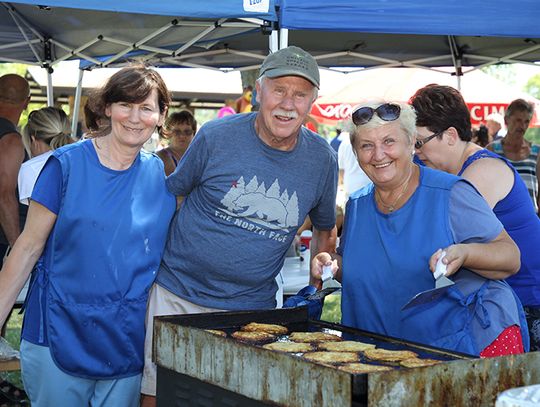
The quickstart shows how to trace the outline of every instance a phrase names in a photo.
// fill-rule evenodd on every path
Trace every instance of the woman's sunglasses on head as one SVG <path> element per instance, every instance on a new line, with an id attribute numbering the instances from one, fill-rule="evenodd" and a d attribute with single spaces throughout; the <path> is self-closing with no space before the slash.
<path id="1" fill-rule="evenodd" d="M 352 120 L 355 125 L 363 125 L 367 123 L 372 119 L 375 113 L 381 119 L 385 121 L 393 121 L 398 119 L 400 115 L 401 109 L 399 105 L 391 103 L 386 103 L 379 106 L 375 109 L 371 107 L 361 107 L 354 111 L 351 116 Z"/>

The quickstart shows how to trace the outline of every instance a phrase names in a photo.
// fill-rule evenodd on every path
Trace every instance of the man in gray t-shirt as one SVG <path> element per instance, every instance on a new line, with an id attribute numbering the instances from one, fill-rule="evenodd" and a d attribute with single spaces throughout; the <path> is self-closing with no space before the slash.
<path id="1" fill-rule="evenodd" d="M 142 394 L 155 395 L 155 383 L 152 379 L 153 367 L 150 359 L 153 316 L 184 312 L 203 312 L 211 310 L 242 310 L 275 308 L 276 278 L 282 266 L 286 252 L 308 214 L 313 225 L 312 257 L 321 251 L 333 250 L 335 245 L 335 210 L 338 168 L 336 154 L 324 139 L 302 126 L 316 97 L 320 78 L 317 64 L 313 57 L 301 49 L 291 46 L 269 55 L 262 64 L 256 90 L 259 112 L 233 115 L 207 123 L 200 130 L 174 172 L 167 180 L 169 191 L 185 198 L 171 225 L 168 241 L 149 303 L 145 349 L 148 354 L 143 377 Z M 144 396 L 142 406 L 151 405 L 152 399 Z"/>

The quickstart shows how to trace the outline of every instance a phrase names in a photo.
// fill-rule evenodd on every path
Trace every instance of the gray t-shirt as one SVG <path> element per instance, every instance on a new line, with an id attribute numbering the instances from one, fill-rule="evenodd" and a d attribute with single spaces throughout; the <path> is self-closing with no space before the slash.
<path id="1" fill-rule="evenodd" d="M 275 307 L 276 277 L 282 267 L 285 254 L 299 228 L 308 213 L 316 229 L 329 230 L 335 225 L 335 201 L 338 171 L 336 154 L 323 138 L 302 127 L 296 146 L 290 151 L 276 150 L 263 143 L 256 134 L 254 126 L 256 113 L 233 115 L 207 123 L 199 131 L 174 172 L 167 180 L 168 188 L 173 194 L 186 197 L 170 228 L 168 241 L 157 278 L 158 284 L 182 298 L 202 306 L 230 310 L 262 309 Z"/>

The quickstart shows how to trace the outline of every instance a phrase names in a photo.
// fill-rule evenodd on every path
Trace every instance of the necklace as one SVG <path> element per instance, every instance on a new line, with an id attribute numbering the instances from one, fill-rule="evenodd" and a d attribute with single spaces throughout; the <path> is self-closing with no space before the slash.
<path id="1" fill-rule="evenodd" d="M 396 205 L 397 203 L 404 194 L 407 189 L 410 180 L 414 171 L 414 168 L 412 168 L 409 173 L 407 178 L 402 187 L 401 191 L 390 205 L 386 204 L 383 200 L 381 196 L 378 188 L 374 189 L 379 202 L 388 213 L 391 213 L 396 210 Z"/>

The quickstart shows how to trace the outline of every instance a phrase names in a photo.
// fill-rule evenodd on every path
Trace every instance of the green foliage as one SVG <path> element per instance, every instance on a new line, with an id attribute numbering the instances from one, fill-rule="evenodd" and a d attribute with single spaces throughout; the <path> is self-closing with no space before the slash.
<path id="1" fill-rule="evenodd" d="M 322 315 L 321 320 L 334 323 L 341 323 L 341 294 L 336 294 L 334 293 L 325 297 Z"/>
<path id="2" fill-rule="evenodd" d="M 524 90 L 531 95 L 538 99 L 540 99 L 540 74 L 539 74 L 532 76 L 527 82 Z"/>
<path id="3" fill-rule="evenodd" d="M 22 323 L 23 316 L 18 313 L 18 310 L 14 310 L 7 324 L 6 334 L 5 338 L 13 348 L 18 350 L 20 345 L 20 338 Z M 13 372 L 6 372 L 1 374 L 1 378 L 8 381 L 16 386 L 20 388 L 24 387 L 22 382 L 21 375 L 19 371 L 15 371 Z"/>
<path id="4" fill-rule="evenodd" d="M 209 121 L 217 118 L 217 110 L 213 109 L 195 109 L 194 115 L 196 120 L 197 120 L 198 126 L 199 128 L 204 124 Z"/>
<path id="5" fill-rule="evenodd" d="M 514 64 L 496 64 L 481 68 L 481 71 L 491 76 L 492 76 L 501 81 L 511 85 L 515 85 L 517 76 L 517 72 L 515 68 Z"/>
<path id="6" fill-rule="evenodd" d="M 540 146 L 540 128 L 529 128 L 526 133 L 524 137 L 527 140 L 535 144 L 539 144 Z"/>
<path id="7" fill-rule="evenodd" d="M 527 82 L 524 89 L 527 93 L 533 96 L 538 99 L 540 99 L 540 73 L 531 77 Z M 540 128 L 531 128 L 526 132 L 525 138 L 533 143 L 540 144 Z"/>
<path id="8" fill-rule="evenodd" d="M 26 73 L 27 69 L 27 65 L 14 63 L 0 63 L 0 76 L 5 75 L 3 74 L 13 73 L 18 74 L 24 77 Z"/>

